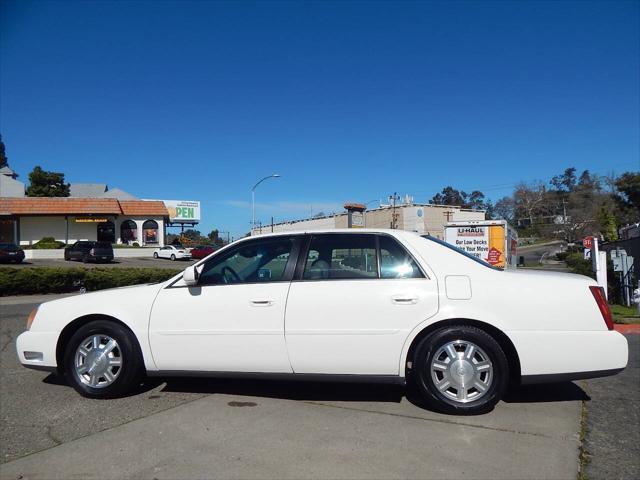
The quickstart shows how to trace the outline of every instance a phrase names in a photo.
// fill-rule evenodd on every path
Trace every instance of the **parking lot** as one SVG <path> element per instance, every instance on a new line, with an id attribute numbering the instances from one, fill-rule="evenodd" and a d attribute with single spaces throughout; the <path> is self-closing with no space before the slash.
<path id="1" fill-rule="evenodd" d="M 0 300 L 1 353 L 0 358 L 1 477 L 9 479 L 34 478 L 363 478 L 578 478 L 581 435 L 587 435 L 582 449 L 591 456 L 585 472 L 593 478 L 637 478 L 640 440 L 638 365 L 639 335 L 630 335 L 632 355 L 629 368 L 621 375 L 607 379 L 517 389 L 490 414 L 473 417 L 451 417 L 430 412 L 402 388 L 377 385 L 201 379 L 154 380 L 143 385 L 136 395 L 114 400 L 90 400 L 80 397 L 58 377 L 20 367 L 15 352 L 15 338 L 24 328 L 25 317 L 39 299 L 8 298 Z"/>

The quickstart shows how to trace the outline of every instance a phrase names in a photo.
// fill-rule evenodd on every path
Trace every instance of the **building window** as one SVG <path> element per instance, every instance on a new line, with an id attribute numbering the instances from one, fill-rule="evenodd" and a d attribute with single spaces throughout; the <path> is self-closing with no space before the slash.
<path id="1" fill-rule="evenodd" d="M 109 220 L 105 222 L 99 223 L 97 226 L 97 240 L 100 241 L 112 243 L 115 243 L 115 226 L 113 222 Z"/>
<path id="2" fill-rule="evenodd" d="M 158 244 L 158 223 L 153 220 L 148 220 L 143 223 L 143 240 L 145 244 Z"/>
<path id="3" fill-rule="evenodd" d="M 122 243 L 134 242 L 138 240 L 137 235 L 137 226 L 135 222 L 131 220 L 127 220 L 122 223 L 120 228 L 121 230 L 121 235 L 120 235 Z"/>

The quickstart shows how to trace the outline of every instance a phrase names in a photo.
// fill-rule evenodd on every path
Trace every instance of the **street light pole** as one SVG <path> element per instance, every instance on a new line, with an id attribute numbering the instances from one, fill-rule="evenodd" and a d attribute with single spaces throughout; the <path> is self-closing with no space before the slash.
<path id="1" fill-rule="evenodd" d="M 255 219 L 255 190 L 258 185 L 264 181 L 270 178 L 278 178 L 281 176 L 278 174 L 273 174 L 268 176 L 267 176 L 258 181 L 252 188 L 251 190 L 252 196 L 252 213 L 251 232 L 252 235 L 253 230 L 254 229 L 256 224 Z"/>

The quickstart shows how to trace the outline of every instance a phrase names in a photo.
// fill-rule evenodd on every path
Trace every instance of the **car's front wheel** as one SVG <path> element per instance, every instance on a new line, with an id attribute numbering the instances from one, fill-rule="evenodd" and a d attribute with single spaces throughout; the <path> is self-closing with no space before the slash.
<path id="1" fill-rule="evenodd" d="M 70 339 L 65 350 L 64 364 L 65 372 L 71 385 L 83 396 L 93 398 L 111 398 L 123 395 L 134 389 L 139 383 L 142 377 L 143 369 L 142 356 L 138 345 L 132 333 L 118 323 L 106 320 L 97 320 L 86 324 L 77 330 Z"/>
<path id="2" fill-rule="evenodd" d="M 416 348 L 412 366 L 412 371 L 419 390 L 424 399 L 435 409 L 448 414 L 479 414 L 491 411 L 506 389 L 509 372 L 507 359 L 500 345 L 491 335 L 480 329 L 470 326 L 451 326 L 439 329 L 424 338 Z"/>

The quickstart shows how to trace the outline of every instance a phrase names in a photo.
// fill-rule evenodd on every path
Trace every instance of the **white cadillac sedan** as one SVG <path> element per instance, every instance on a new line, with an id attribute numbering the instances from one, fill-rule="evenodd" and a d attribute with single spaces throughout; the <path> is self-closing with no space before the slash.
<path id="1" fill-rule="evenodd" d="M 446 413 L 481 413 L 491 410 L 510 383 L 550 382 L 613 375 L 626 367 L 628 352 L 626 338 L 613 330 L 611 315 L 602 289 L 589 277 L 538 271 L 500 271 L 440 241 L 404 231 L 356 229 L 275 234 L 245 238 L 223 248 L 164 283 L 107 290 L 44 303 L 29 316 L 27 328 L 17 339 L 17 352 L 23 366 L 62 373 L 80 394 L 92 398 L 115 397 L 134 390 L 146 376 L 216 375 L 383 381 L 397 383 L 412 382 L 430 406 Z"/>
<path id="2" fill-rule="evenodd" d="M 155 250 L 153 254 L 153 258 L 165 258 L 174 261 L 178 259 L 191 259 L 191 255 L 188 249 L 184 248 L 186 247 L 171 245 L 166 245 Z"/>

